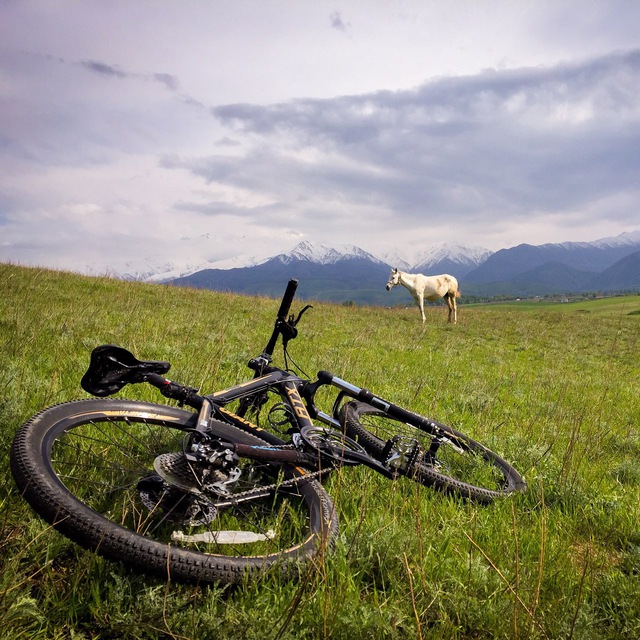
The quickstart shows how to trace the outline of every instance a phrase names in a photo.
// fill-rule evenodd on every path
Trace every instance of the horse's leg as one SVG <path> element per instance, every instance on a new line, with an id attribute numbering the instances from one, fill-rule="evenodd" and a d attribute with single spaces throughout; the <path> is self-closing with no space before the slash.
<path id="1" fill-rule="evenodd" d="M 418 304 L 420 311 L 423 324 L 426 320 L 426 318 L 424 310 L 424 301 L 423 294 L 418 294 L 417 299 Z"/>
<path id="2" fill-rule="evenodd" d="M 445 300 L 448 308 L 448 322 L 451 323 L 452 321 L 452 316 L 454 313 L 454 309 L 455 301 L 452 301 L 452 297 L 450 293 L 446 293 L 444 297 Z"/>
<path id="3" fill-rule="evenodd" d="M 455 293 L 451 293 L 450 296 L 453 308 L 453 323 L 457 325 L 457 305 Z"/>

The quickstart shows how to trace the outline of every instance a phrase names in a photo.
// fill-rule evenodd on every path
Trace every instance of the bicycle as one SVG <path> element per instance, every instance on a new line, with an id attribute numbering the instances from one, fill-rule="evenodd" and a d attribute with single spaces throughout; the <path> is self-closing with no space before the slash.
<path id="1" fill-rule="evenodd" d="M 71 540 L 104 556 L 155 574 L 191 581 L 237 583 L 276 567 L 286 574 L 331 549 L 338 534 L 338 520 L 332 500 L 322 484 L 327 475 L 342 465 L 364 465 L 392 479 L 402 475 L 436 489 L 483 503 L 526 489 L 525 481 L 512 466 L 484 446 L 448 426 L 406 410 L 323 370 L 313 382 L 289 369 L 288 343 L 298 335 L 297 326 L 310 304 L 295 317 L 289 314 L 298 283 L 294 278 L 287 284 L 270 338 L 261 355 L 248 361 L 254 378 L 204 396 L 195 389 L 165 378 L 170 362 L 138 359 L 129 351 L 116 345 L 101 345 L 92 351 L 89 368 L 80 381 L 84 390 L 97 398 L 66 402 L 43 410 L 26 422 L 15 436 L 10 455 L 12 474 L 25 499 L 38 514 Z M 149 383 L 179 406 L 109 398 L 129 384 Z M 330 413 L 316 407 L 316 394 L 322 386 L 338 390 Z M 286 368 L 273 366 L 273 352 L 281 338 Z M 260 426 L 261 412 L 272 395 L 278 400 L 268 411 L 269 430 Z"/>

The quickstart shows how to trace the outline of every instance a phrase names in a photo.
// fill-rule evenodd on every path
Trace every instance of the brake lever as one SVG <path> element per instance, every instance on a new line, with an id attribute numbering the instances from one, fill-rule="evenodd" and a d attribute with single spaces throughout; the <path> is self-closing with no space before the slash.
<path id="1" fill-rule="evenodd" d="M 294 321 L 293 316 L 292 314 L 289 319 L 289 324 L 292 324 L 295 328 L 299 322 L 303 314 L 308 310 L 313 308 L 313 306 L 311 305 L 306 305 L 299 313 L 296 319 Z"/>
<path id="2" fill-rule="evenodd" d="M 283 322 L 282 323 L 279 329 L 283 340 L 283 345 L 286 350 L 289 341 L 296 338 L 298 334 L 297 325 L 305 312 L 314 307 L 311 305 L 306 305 L 300 312 L 296 319 L 293 314 L 289 316 L 288 320 Z"/>

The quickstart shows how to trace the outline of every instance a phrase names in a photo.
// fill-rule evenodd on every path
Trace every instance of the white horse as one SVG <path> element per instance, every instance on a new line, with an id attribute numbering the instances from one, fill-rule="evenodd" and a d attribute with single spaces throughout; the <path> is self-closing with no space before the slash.
<path id="1" fill-rule="evenodd" d="M 424 311 L 424 299 L 433 301 L 443 297 L 446 301 L 449 311 L 448 321 L 457 324 L 457 307 L 456 298 L 460 296 L 460 292 L 458 288 L 458 283 L 455 277 L 445 274 L 434 276 L 426 276 L 422 274 L 409 274 L 393 268 L 386 286 L 387 291 L 400 284 L 408 290 L 416 301 L 420 310 L 423 323 L 426 319 Z"/>

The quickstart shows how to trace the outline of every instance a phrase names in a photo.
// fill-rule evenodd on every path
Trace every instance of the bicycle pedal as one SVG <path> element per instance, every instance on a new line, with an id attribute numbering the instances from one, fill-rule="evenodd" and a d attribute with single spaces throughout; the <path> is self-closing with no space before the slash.
<path id="1" fill-rule="evenodd" d="M 409 438 L 396 435 L 394 438 L 388 441 L 383 451 L 385 465 L 395 469 L 405 471 L 411 468 L 414 464 L 420 452 L 419 442 L 413 438 Z"/>

